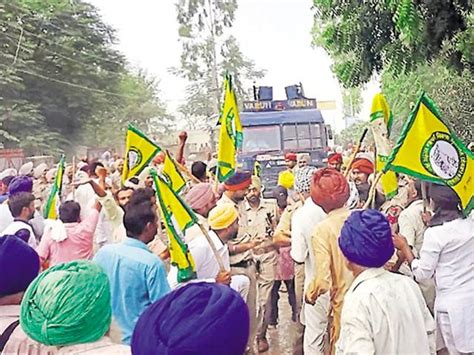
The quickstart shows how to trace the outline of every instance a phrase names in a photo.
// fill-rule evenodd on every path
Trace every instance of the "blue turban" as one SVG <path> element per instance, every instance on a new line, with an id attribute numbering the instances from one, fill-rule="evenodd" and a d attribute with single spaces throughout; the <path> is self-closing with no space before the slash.
<path id="1" fill-rule="evenodd" d="M 173 291 L 156 302 L 146 309 L 137 322 L 131 342 L 132 353 L 137 355 L 156 354 L 164 355 L 193 354 L 219 355 L 223 354 L 232 355 L 240 355 L 244 353 L 249 335 L 249 314 L 247 306 L 239 294 L 228 286 L 205 282 L 201 283 L 192 283 Z"/>
<path id="2" fill-rule="evenodd" d="M 31 193 L 32 191 L 33 185 L 33 181 L 30 177 L 24 176 L 18 176 L 13 179 L 10 183 L 8 187 L 8 194 L 10 197 L 18 193 L 23 192 L 27 192 Z"/>
<path id="3" fill-rule="evenodd" d="M 0 238 L 0 297 L 7 295 L 11 295 L 20 292 L 25 291 L 29 285 L 38 274 L 40 269 L 40 262 L 38 254 L 26 243 L 17 237 L 8 235 Z"/>
<path id="4" fill-rule="evenodd" d="M 353 211 L 344 224 L 338 241 L 340 249 L 346 258 L 350 261 L 361 266 L 368 267 L 381 267 L 391 258 L 394 252 L 394 248 L 391 229 L 388 221 L 384 215 L 376 210 L 372 209 Z"/>

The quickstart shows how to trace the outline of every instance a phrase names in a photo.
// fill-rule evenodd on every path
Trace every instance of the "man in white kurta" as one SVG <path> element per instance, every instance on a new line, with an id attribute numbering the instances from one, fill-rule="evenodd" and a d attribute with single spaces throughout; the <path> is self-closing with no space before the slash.
<path id="1" fill-rule="evenodd" d="M 438 226 L 428 228 L 425 233 L 424 243 L 420 253 L 420 259 L 415 259 L 405 239 L 403 246 L 398 246 L 406 256 L 407 260 L 411 262 L 412 272 L 417 281 L 429 280 L 434 277 L 436 282 L 435 314 L 438 326 L 445 345 L 451 354 L 468 353 L 474 352 L 474 251 L 474 220 L 468 218 L 464 219 L 457 219 Z"/>
<path id="2" fill-rule="evenodd" d="M 414 277 L 418 282 L 434 278 L 436 284 L 435 315 L 439 332 L 444 343 L 450 354 L 474 353 L 474 240 L 474 220 L 470 218 L 463 218 L 459 208 L 460 201 L 456 194 L 447 186 L 433 184 L 430 188 L 429 194 L 431 199 L 432 210 L 436 211 L 424 236 L 424 241 L 420 253 L 419 259 L 416 259 L 406 239 L 400 236 L 395 237 L 396 246 L 401 251 L 411 266 Z"/>
<path id="3" fill-rule="evenodd" d="M 308 286 L 314 278 L 315 263 L 315 259 L 312 246 L 312 238 L 314 227 L 326 217 L 326 213 L 317 205 L 312 200 L 309 193 L 311 177 L 314 170 L 310 167 L 305 167 L 298 170 L 295 177 L 295 189 L 300 198 L 304 202 L 303 206 L 294 212 L 291 221 L 291 256 L 296 263 L 304 263 L 305 269 L 304 293 L 306 293 Z M 315 305 L 303 303 L 303 307 L 301 317 L 301 323 L 305 325 L 303 346 L 305 354 L 322 354 L 324 351 L 324 340 L 327 332 L 329 305 L 329 292 L 318 298 Z"/>
<path id="4" fill-rule="evenodd" d="M 206 237 L 202 234 L 194 237 L 187 244 L 196 266 L 197 279 L 192 281 L 199 281 L 216 282 L 218 276 L 221 271 L 216 258 Z M 237 213 L 231 204 L 228 206 L 224 205 L 211 212 L 210 218 L 213 218 L 211 225 L 216 226 L 215 221 L 218 217 L 214 216 L 224 209 L 227 216 L 223 216 L 227 219 L 225 222 L 218 221 L 218 231 L 210 230 L 208 232 L 210 238 L 216 250 L 224 265 L 225 271 L 230 272 L 230 260 L 227 244 L 227 238 L 231 238 L 233 232 L 230 226 L 235 223 L 238 228 L 238 222 Z M 241 296 L 245 301 L 248 295 L 250 284 L 249 278 L 244 275 L 232 275 L 230 282 L 230 287 L 237 291 Z M 184 283 L 178 284 L 177 279 L 178 272 L 177 267 L 172 266 L 168 275 L 168 281 L 172 289 L 182 286 Z M 235 215 L 228 217 L 230 212 L 235 212 Z"/>
<path id="5" fill-rule="evenodd" d="M 351 286 L 345 295 L 341 318 L 341 331 L 336 347 L 336 354 L 435 354 L 435 323 L 427 307 L 419 288 L 413 280 L 408 277 L 388 272 L 382 267 L 393 256 L 394 248 L 390 226 L 385 216 L 375 210 L 352 211 L 343 227 L 338 241 L 340 249 L 347 260 L 347 264 L 355 278 Z"/>

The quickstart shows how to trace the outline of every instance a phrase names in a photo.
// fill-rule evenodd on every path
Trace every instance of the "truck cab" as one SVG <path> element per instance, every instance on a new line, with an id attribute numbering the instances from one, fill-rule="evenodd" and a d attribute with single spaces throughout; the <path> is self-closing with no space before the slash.
<path id="1" fill-rule="evenodd" d="M 330 128 L 326 126 L 321 111 L 317 109 L 316 99 L 299 98 L 295 99 L 268 101 L 248 101 L 243 103 L 243 109 L 240 115 L 243 131 L 243 144 L 237 160 L 245 170 L 253 171 L 256 164 L 260 166 L 260 175 L 264 189 L 264 198 L 271 198 L 277 183 L 279 173 L 286 169 L 284 155 L 289 152 L 296 153 L 307 153 L 310 157 L 310 165 L 321 167 L 325 158 L 329 140 L 331 136 Z"/>

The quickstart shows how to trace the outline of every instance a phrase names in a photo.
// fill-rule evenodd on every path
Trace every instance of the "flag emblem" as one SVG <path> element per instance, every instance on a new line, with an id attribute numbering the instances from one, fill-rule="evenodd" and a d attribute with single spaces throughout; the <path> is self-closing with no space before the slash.
<path id="1" fill-rule="evenodd" d="M 141 173 L 153 158 L 161 149 L 158 145 L 157 145 L 143 133 L 131 125 L 129 125 L 126 138 L 126 149 L 124 167 L 122 175 L 122 183 L 125 183 L 128 179 Z"/>
<path id="2" fill-rule="evenodd" d="M 140 152 L 137 148 L 133 147 L 131 147 L 128 153 L 128 169 L 131 170 L 140 165 L 140 164 L 142 160 L 142 156 Z"/>
<path id="3" fill-rule="evenodd" d="M 391 170 L 413 176 L 417 178 L 435 183 L 443 183 L 451 187 L 456 193 L 460 199 L 464 214 L 468 215 L 474 207 L 474 155 L 460 140 L 443 120 L 439 111 L 435 105 L 427 95 L 423 93 L 420 97 L 417 104 L 405 123 L 400 136 L 385 166 L 383 171 Z"/>
<path id="4" fill-rule="evenodd" d="M 455 143 L 452 138 L 451 135 L 445 132 L 437 131 L 432 134 L 423 147 L 421 159 L 422 165 L 432 174 L 444 179 L 448 185 L 455 185 L 461 181 L 467 165 L 467 156 Z"/>

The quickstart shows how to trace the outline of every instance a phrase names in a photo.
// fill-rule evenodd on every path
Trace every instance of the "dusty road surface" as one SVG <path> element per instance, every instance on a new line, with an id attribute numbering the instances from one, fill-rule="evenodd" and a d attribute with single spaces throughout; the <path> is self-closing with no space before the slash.
<path id="1" fill-rule="evenodd" d="M 269 355 L 288 355 L 292 354 L 292 346 L 294 338 L 295 329 L 295 324 L 291 319 L 291 309 L 288 300 L 286 290 L 283 286 L 280 291 L 279 308 L 279 321 L 276 328 L 270 327 L 267 334 L 267 338 L 269 342 L 270 347 L 268 351 L 260 354 Z M 254 354 L 258 354 L 257 350 Z"/>

